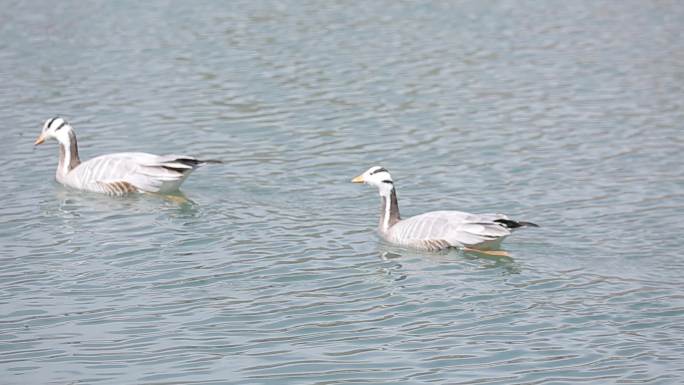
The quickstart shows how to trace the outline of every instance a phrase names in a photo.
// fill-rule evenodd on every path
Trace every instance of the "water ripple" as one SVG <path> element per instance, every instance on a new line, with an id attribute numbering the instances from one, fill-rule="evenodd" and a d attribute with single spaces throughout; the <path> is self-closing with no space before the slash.
<path id="1" fill-rule="evenodd" d="M 159 384 L 439 383 L 444 384 L 676 384 L 682 379 L 684 301 L 679 240 L 684 229 L 681 161 L 683 112 L 681 4 L 664 2 L 575 2 L 555 7 L 535 2 L 369 2 L 353 4 L 280 1 L 224 4 L 78 4 L 66 1 L 55 4 L 12 2 L 0 17 L 2 31 L 0 108 L 8 125 L 1 147 L 9 165 L 0 171 L 7 194 L 0 211 L 0 366 L 7 384 L 120 383 Z M 181 152 L 225 161 L 196 171 L 183 186 L 187 203 L 151 196 L 112 198 L 71 191 L 52 182 L 58 152 L 53 144 L 31 148 L 43 118 L 62 113 L 76 126 L 83 158 L 114 151 Z M 507 213 L 542 224 L 541 229 L 514 234 L 505 244 L 512 257 L 487 257 L 460 252 L 425 254 L 385 245 L 374 232 L 378 213 L 377 193 L 348 181 L 374 163 L 393 170 L 404 216 L 441 208 Z"/>

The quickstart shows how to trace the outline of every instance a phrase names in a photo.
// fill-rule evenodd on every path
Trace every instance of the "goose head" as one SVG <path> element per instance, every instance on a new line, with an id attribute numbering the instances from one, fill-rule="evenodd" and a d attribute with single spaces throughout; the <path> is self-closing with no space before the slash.
<path id="1" fill-rule="evenodd" d="M 63 117 L 56 117 L 45 120 L 42 131 L 34 143 L 35 146 L 42 144 L 48 139 L 54 139 L 61 143 L 65 144 L 70 142 L 70 134 L 73 133 L 73 129 Z"/>
<path id="2" fill-rule="evenodd" d="M 360 175 L 352 179 L 352 183 L 362 183 L 377 187 L 380 195 L 388 195 L 394 188 L 392 177 L 388 170 L 380 166 L 373 166 Z"/>

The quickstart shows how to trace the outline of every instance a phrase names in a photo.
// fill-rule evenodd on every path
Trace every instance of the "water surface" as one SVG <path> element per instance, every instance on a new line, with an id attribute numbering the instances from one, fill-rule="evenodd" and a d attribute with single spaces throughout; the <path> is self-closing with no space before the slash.
<path id="1" fill-rule="evenodd" d="M 684 169 L 682 165 L 684 106 L 684 4 L 666 1 L 579 1 L 566 4 L 528 1 L 347 2 L 35 2 L 7 2 L 0 17 L 0 108 L 5 128 L 0 147 L 5 166 L 0 171 L 5 196 L 0 211 L 0 382 L 16 384 L 679 384 L 684 376 L 684 261 L 680 247 L 684 226 Z M 182 187 L 189 203 L 148 196 L 114 198 L 66 190 L 53 182 L 58 150 L 54 143 L 32 149 L 43 120 L 60 113 L 76 128 L 83 158 L 116 151 L 183 153 L 224 160 L 226 164 L 198 169 Z M 454 251 L 443 255 L 412 252 L 383 244 L 375 233 L 379 203 L 375 190 L 348 181 L 375 163 L 392 170 L 404 217 L 440 208 L 505 213 L 543 226 L 516 234 L 505 242 L 510 258 L 483 257 Z"/>

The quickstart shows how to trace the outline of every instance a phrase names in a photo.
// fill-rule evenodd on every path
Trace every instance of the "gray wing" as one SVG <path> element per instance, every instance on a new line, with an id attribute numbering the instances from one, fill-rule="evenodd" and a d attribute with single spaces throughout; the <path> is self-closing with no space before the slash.
<path id="1" fill-rule="evenodd" d="M 450 246 L 468 246 L 485 244 L 497 242 L 511 234 L 509 229 L 493 220 L 500 219 L 508 219 L 504 214 L 473 214 L 456 211 L 435 211 L 412 217 L 399 222 L 389 229 L 391 238 L 398 242 L 419 247 L 437 241 L 444 241 Z"/>
<path id="2" fill-rule="evenodd" d="M 82 163 L 68 174 L 66 182 L 70 186 L 86 190 L 114 194 L 121 194 L 130 191 L 132 185 L 137 191 L 158 192 L 168 192 L 175 191 L 189 174 L 203 163 L 194 157 L 173 155 L 161 156 L 144 153 L 117 153 L 100 156 L 89 160 Z"/>

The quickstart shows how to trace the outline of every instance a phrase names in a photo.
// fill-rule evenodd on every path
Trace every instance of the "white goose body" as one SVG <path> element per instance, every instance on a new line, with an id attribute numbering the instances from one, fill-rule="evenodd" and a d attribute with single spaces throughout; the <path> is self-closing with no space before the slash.
<path id="1" fill-rule="evenodd" d="M 161 156 L 145 153 L 132 152 L 116 153 L 99 156 L 83 162 L 80 161 L 75 133 L 73 129 L 64 119 L 57 117 L 46 121 L 41 134 L 36 141 L 36 145 L 43 143 L 46 139 L 53 138 L 59 142 L 60 150 L 60 156 L 56 173 L 56 180 L 63 185 L 80 190 L 116 195 L 137 192 L 169 193 L 177 191 L 180 186 L 193 170 L 205 163 L 214 161 L 202 161 L 190 156 L 169 155 Z"/>
<path id="2" fill-rule="evenodd" d="M 377 186 L 381 199 L 381 213 L 379 227 L 379 233 L 387 242 L 405 247 L 429 251 L 437 251 L 453 247 L 486 250 L 497 249 L 504 238 L 512 233 L 513 229 L 526 226 L 538 226 L 529 222 L 515 221 L 502 214 L 474 214 L 458 211 L 435 211 L 422 214 L 406 219 L 400 217 L 396 192 L 391 176 L 387 170 L 376 165 L 351 181 L 358 183 L 365 183 Z"/>

